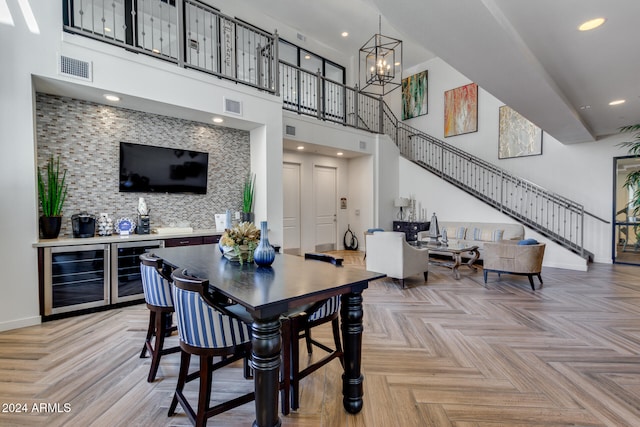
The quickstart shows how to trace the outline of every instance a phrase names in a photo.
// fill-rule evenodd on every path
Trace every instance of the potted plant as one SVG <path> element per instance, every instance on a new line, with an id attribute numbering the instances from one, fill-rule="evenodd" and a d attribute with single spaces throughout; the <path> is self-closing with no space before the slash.
<path id="1" fill-rule="evenodd" d="M 255 182 L 255 175 L 248 174 L 243 185 L 242 206 L 241 218 L 242 222 L 254 222 L 254 217 L 252 209 L 253 207 L 254 194 Z"/>
<path id="2" fill-rule="evenodd" d="M 260 242 L 261 233 L 252 222 L 243 222 L 238 224 L 230 229 L 226 229 L 220 240 L 220 243 L 223 250 L 223 255 L 228 259 L 243 264 L 244 261 L 253 262 L 254 251 Z"/>
<path id="3" fill-rule="evenodd" d="M 39 220 L 41 237 L 47 239 L 57 238 L 59 234 L 62 222 L 62 209 L 67 193 L 67 186 L 65 182 L 67 170 L 60 172 L 59 156 L 55 161 L 52 155 L 46 164 L 44 176 L 40 169 L 38 169 L 38 189 L 39 199 L 42 211 L 42 215 Z"/>
<path id="4" fill-rule="evenodd" d="M 634 192 L 633 197 L 630 201 L 627 206 L 634 217 L 637 217 L 640 212 L 640 170 L 636 170 L 636 171 L 629 173 L 623 185 L 626 188 L 631 188 Z M 640 124 L 633 125 L 630 125 L 620 128 L 620 132 L 624 133 L 635 132 L 633 141 L 622 142 L 620 145 L 624 147 L 628 147 L 629 154 L 636 156 L 640 156 Z"/>
<path id="5" fill-rule="evenodd" d="M 630 217 L 632 216 L 636 221 L 640 212 L 640 170 L 636 170 L 628 174 L 622 187 L 633 190 L 633 195 L 626 207 Z M 628 153 L 637 157 L 640 156 L 640 124 L 636 124 L 634 125 L 630 125 L 620 128 L 620 132 L 625 133 L 635 132 L 633 140 L 620 143 L 621 146 L 628 147 Z M 634 226 L 633 228 L 636 236 L 636 242 L 640 242 L 640 227 Z"/>

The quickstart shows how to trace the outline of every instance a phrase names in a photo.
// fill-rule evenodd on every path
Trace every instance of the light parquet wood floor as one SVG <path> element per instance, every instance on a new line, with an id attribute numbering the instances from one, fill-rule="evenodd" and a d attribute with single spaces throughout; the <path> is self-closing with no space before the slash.
<path id="1" fill-rule="evenodd" d="M 462 278 L 454 281 L 450 270 L 432 265 L 427 284 L 418 276 L 407 280 L 405 290 L 390 278 L 374 282 L 364 294 L 365 328 L 363 339 L 364 407 L 360 415 L 347 415 L 342 407 L 340 365 L 336 360 L 302 381 L 300 410 L 282 418 L 282 426 L 347 426 L 351 427 L 432 426 L 476 427 L 483 426 L 639 426 L 640 418 L 640 266 L 594 264 L 587 273 L 548 268 L 543 270 L 544 288 L 532 292 L 526 277 L 490 274 L 485 288 L 480 270 L 476 274 L 461 268 Z M 150 359 L 139 359 L 148 317 L 147 309 L 142 305 L 50 322 L 0 334 L 0 426 L 190 426 L 182 410 L 171 419 L 166 416 L 176 379 L 179 355 L 175 354 L 164 357 L 155 383 L 146 383 Z M 243 379 L 240 363 L 213 374 L 217 400 L 252 388 L 253 383 Z M 253 402 L 210 419 L 209 426 L 249 426 L 253 420 Z M 362 253 L 341 252 L 346 264 L 362 265 Z M 315 334 L 331 343 L 328 328 Z M 17 404 L 27 412 L 15 413 Z"/>

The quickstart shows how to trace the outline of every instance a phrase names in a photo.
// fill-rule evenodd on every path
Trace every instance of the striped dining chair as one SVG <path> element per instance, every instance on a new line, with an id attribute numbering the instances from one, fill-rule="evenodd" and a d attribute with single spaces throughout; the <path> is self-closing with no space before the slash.
<path id="1" fill-rule="evenodd" d="M 196 427 L 205 426 L 208 418 L 254 400 L 254 391 L 210 407 L 213 371 L 226 366 L 235 361 L 249 358 L 251 354 L 251 337 L 249 328 L 246 323 L 215 303 L 208 292 L 209 282 L 205 279 L 190 276 L 186 270 L 182 269 L 172 272 L 173 286 L 173 295 L 181 352 L 180 368 L 175 393 L 169 409 L 168 416 L 174 416 L 178 402 Z M 183 391 L 186 383 L 199 378 L 199 392 L 197 405 L 190 404 Z M 190 374 L 189 369 L 191 355 L 199 356 L 199 370 Z M 221 357 L 219 361 L 213 363 L 213 357 Z"/>
<path id="2" fill-rule="evenodd" d="M 140 262 L 141 278 L 146 305 L 150 312 L 148 328 L 144 345 L 139 358 L 145 358 L 148 351 L 151 357 L 151 364 L 147 380 L 149 383 L 154 381 L 159 367 L 161 356 L 181 351 L 178 345 L 164 349 L 165 337 L 176 331 L 176 327 L 172 325 L 172 318 L 174 311 L 171 290 L 170 278 L 163 275 L 164 266 L 162 259 L 150 254 L 140 254 Z M 155 340 L 151 341 L 155 335 Z"/>
<path id="3" fill-rule="evenodd" d="M 282 326 L 283 348 L 283 364 L 282 411 L 284 415 L 288 415 L 291 409 L 295 410 L 299 409 L 299 386 L 300 380 L 337 358 L 344 367 L 344 355 L 341 341 L 339 324 L 340 294 L 330 298 L 315 303 L 301 311 L 290 314 L 283 318 Z M 328 353 L 324 357 L 300 370 L 300 360 L 299 341 L 304 338 L 308 354 L 312 355 L 314 345 Z M 335 348 L 331 348 L 323 343 L 312 338 L 311 333 L 312 328 L 330 322 L 332 323 L 332 329 Z M 315 254 L 310 254 L 304 257 L 312 262 L 322 261 L 332 263 L 339 269 L 342 264 L 342 259 L 329 256 L 320 257 Z"/>

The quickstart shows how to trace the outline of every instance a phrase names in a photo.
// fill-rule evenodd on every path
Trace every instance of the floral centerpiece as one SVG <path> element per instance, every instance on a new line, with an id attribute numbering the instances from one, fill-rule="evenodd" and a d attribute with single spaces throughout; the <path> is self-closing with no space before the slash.
<path id="1" fill-rule="evenodd" d="M 232 261 L 238 261 L 241 265 L 244 261 L 253 262 L 253 253 L 260 240 L 260 230 L 251 222 L 241 222 L 230 229 L 226 229 L 220 240 L 223 249 L 223 253 L 226 258 Z"/>

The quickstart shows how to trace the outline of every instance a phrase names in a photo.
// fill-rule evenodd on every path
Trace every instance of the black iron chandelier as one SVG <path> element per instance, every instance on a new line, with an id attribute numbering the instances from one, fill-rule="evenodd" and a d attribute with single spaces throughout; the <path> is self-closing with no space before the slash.
<path id="1" fill-rule="evenodd" d="M 402 82 L 402 41 L 398 39 L 386 36 L 381 33 L 381 17 L 379 17 L 379 32 L 370 38 L 359 50 L 359 79 L 361 91 L 383 96 L 401 86 Z"/>

